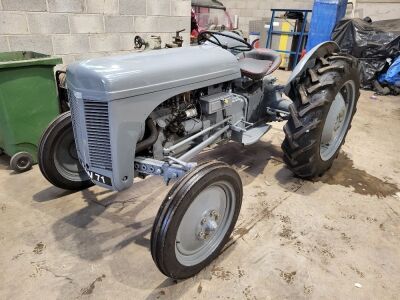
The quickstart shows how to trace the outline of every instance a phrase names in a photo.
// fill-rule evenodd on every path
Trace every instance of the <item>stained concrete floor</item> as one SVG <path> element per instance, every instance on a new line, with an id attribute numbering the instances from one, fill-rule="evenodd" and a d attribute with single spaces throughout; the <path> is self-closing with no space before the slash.
<path id="1" fill-rule="evenodd" d="M 220 159 L 230 164 L 240 172 L 244 185 L 244 201 L 239 220 L 229 243 L 220 257 L 194 278 L 176 282 L 163 276 L 154 265 L 149 250 L 149 240 L 152 223 L 160 203 L 168 190 L 159 178 L 150 178 L 137 183 L 127 191 L 116 193 L 97 187 L 74 193 L 67 192 L 51 186 L 41 175 L 37 166 L 24 174 L 16 174 L 8 168 L 8 157 L 0 157 L 0 299 L 68 299 L 83 298 L 106 299 L 259 299 L 305 298 L 312 299 L 398 299 L 400 288 L 400 97 L 383 97 L 371 98 L 372 93 L 363 91 L 358 106 L 358 110 L 342 152 L 331 170 L 317 182 L 310 182 L 294 178 L 282 162 L 280 146 L 283 139 L 282 124 L 274 124 L 273 129 L 258 143 L 247 148 L 231 143 L 204 152 L 200 159 Z M 277 72 L 280 78 L 288 77 L 286 73 Z"/>

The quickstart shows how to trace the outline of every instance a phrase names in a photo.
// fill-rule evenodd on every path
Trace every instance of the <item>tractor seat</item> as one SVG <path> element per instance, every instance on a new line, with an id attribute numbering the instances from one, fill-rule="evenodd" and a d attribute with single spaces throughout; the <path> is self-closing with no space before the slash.
<path id="1" fill-rule="evenodd" d="M 247 52 L 243 52 L 243 56 L 239 60 L 239 66 L 241 70 L 242 75 L 250 78 L 254 80 L 258 80 L 263 78 L 266 75 L 270 74 L 278 68 L 281 63 L 281 55 L 275 51 L 270 49 L 262 48 L 257 48 Z"/>

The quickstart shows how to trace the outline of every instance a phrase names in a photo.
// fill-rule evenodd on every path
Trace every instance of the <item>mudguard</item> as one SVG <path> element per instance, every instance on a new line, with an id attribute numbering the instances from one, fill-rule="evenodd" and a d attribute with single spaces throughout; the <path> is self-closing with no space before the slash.
<path id="1" fill-rule="evenodd" d="M 340 52 L 340 48 L 336 43 L 332 41 L 328 41 L 317 45 L 313 48 L 302 58 L 293 71 L 290 76 L 284 90 L 285 94 L 293 100 L 294 100 L 296 96 L 295 89 L 296 89 L 295 84 L 298 78 L 302 76 L 302 74 L 315 65 L 316 61 L 316 58 L 325 56 L 329 54 L 336 53 Z"/>

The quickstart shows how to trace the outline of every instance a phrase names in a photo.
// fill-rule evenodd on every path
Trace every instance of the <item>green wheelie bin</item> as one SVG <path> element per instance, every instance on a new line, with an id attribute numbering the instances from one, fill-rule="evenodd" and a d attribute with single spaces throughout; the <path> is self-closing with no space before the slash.
<path id="1" fill-rule="evenodd" d="M 0 53 L 0 153 L 4 152 L 11 157 L 10 164 L 11 168 L 17 172 L 22 172 L 30 169 L 32 165 L 37 162 L 37 148 L 41 134 L 48 125 L 60 112 L 60 105 L 57 92 L 57 88 L 54 73 L 54 66 L 58 64 L 62 64 L 62 59 L 39 53 L 28 51 L 18 51 L 16 52 L 10 52 Z"/>

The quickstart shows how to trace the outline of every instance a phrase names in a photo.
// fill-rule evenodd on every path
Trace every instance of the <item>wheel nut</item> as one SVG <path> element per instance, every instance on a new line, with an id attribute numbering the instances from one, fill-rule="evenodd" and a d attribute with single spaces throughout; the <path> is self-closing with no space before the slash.
<path id="1" fill-rule="evenodd" d="M 214 217 L 215 220 L 219 218 L 219 214 L 214 210 L 212 210 L 210 214 L 211 217 Z"/>
<path id="2" fill-rule="evenodd" d="M 201 221 L 201 225 L 204 225 L 207 221 L 206 217 L 205 219 L 204 217 Z"/>
<path id="3" fill-rule="evenodd" d="M 203 239 L 204 241 L 205 237 L 205 233 L 202 231 L 201 230 L 198 234 L 198 238 L 201 239 Z"/>

